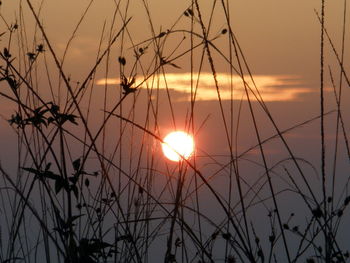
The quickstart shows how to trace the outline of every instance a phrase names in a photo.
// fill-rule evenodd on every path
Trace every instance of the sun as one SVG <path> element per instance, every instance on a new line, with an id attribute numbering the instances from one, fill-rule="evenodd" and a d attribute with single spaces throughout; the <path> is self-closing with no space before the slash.
<path id="1" fill-rule="evenodd" d="M 164 143 L 162 143 L 162 149 L 165 156 L 170 160 L 176 162 L 182 160 L 181 155 L 186 159 L 190 158 L 194 151 L 194 142 L 193 137 L 185 132 L 180 131 L 176 131 L 168 134 L 164 139 Z"/>

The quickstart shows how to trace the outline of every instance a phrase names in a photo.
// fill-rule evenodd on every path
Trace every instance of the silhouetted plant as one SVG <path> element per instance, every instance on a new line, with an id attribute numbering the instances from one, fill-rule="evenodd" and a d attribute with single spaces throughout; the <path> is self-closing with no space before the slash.
<path id="1" fill-rule="evenodd" d="M 155 29 L 147 1 L 142 2 L 151 34 L 147 39 L 135 44 L 129 24 L 128 3 L 125 10 L 116 3 L 109 31 L 103 26 L 95 63 L 81 80 L 75 82 L 65 69 L 66 56 L 94 0 L 90 1 L 67 43 L 63 56 L 59 57 L 47 34 L 40 12 L 35 10 L 30 0 L 25 0 L 26 7 L 35 21 L 34 41 L 31 48 L 25 38 L 26 24 L 21 20 L 24 14 L 23 5 L 19 10 L 20 22 L 10 23 L 0 14 L 7 27 L 6 31 L 0 31 L 0 98 L 12 104 L 11 114 L 5 118 L 18 136 L 18 166 L 9 172 L 0 164 L 0 171 L 4 186 L 0 187 L 1 211 L 4 216 L 0 223 L 0 262 L 30 262 L 39 261 L 76 263 L 89 262 L 150 262 L 157 254 L 165 262 L 309 262 L 346 262 L 350 258 L 345 244 L 339 243 L 338 234 L 341 224 L 345 224 L 350 197 L 348 184 L 340 186 L 342 193 L 328 190 L 328 181 L 324 167 L 325 138 L 324 127 L 320 129 L 322 140 L 322 163 L 321 172 L 307 160 L 297 156 L 284 136 L 292 130 L 319 120 L 323 123 L 326 116 L 335 112 L 327 112 L 322 108 L 320 115 L 281 131 L 254 81 L 254 77 L 232 28 L 227 1 L 214 1 L 209 21 L 203 15 L 201 2 L 192 0 L 174 24 L 167 29 Z M 196 154 L 191 160 L 182 159 L 175 168 L 158 160 L 154 144 L 162 142 L 158 120 L 162 114 L 161 104 L 170 106 L 169 121 L 176 125 L 171 87 L 167 86 L 167 71 L 185 69 L 183 59 L 190 64 L 191 78 L 191 99 L 185 125 L 194 135 L 198 132 L 195 128 L 195 110 L 197 87 L 205 61 L 214 81 L 224 138 L 229 150 L 228 163 L 208 154 L 209 163 L 199 164 Z M 256 144 L 240 154 L 236 150 L 243 102 L 239 102 L 237 127 L 233 121 L 235 116 L 232 99 L 230 111 L 226 111 L 221 96 L 222 90 L 218 76 L 216 59 L 225 62 L 232 77 L 237 75 L 241 79 L 248 113 L 244 121 L 251 122 Z M 103 103 L 93 108 L 96 75 L 103 73 L 104 79 L 108 79 L 111 63 L 116 63 L 117 70 L 113 69 L 113 77 L 119 73 L 119 92 L 110 93 L 105 83 Z M 343 56 L 338 54 L 325 27 L 324 1 L 321 1 L 321 51 L 322 93 L 324 88 L 323 78 L 324 42 L 328 39 L 332 52 L 336 57 L 342 78 L 348 80 L 344 66 Z M 269 164 L 265 145 L 273 140 L 279 141 L 289 156 L 273 165 Z M 348 152 L 347 135 L 341 109 L 341 94 L 337 93 L 332 74 L 330 73 L 336 99 L 337 131 L 342 129 Z M 242 161 L 253 162 L 262 172 L 250 183 L 239 169 Z M 292 212 L 281 205 L 285 193 L 301 201 L 304 211 Z M 269 138 L 263 138 L 255 104 L 274 130 Z M 216 187 L 214 177 L 222 173 L 228 176 L 227 192 Z M 213 17 L 216 10 L 220 11 L 223 26 L 213 33 Z M 202 198 L 209 196 L 216 205 L 212 214 L 206 211 Z M 308 175 L 310 169 L 321 178 L 320 185 L 314 184 Z M 41 89 L 38 75 L 48 77 L 46 90 Z M 258 159 L 250 160 L 244 155 L 251 150 L 257 150 Z M 181 42 L 175 47 L 166 48 L 173 36 Z M 177 28 L 182 18 L 190 25 L 190 29 Z M 223 38 L 229 43 L 225 51 L 216 41 Z M 166 101 L 160 97 L 160 85 L 165 85 Z M 141 123 L 136 109 L 139 105 L 144 118 Z M 109 140 L 107 135 L 113 126 L 113 139 Z M 211 173 L 210 166 L 220 167 L 215 173 Z M 279 186 L 276 179 L 281 179 L 285 185 Z M 337 150 L 334 154 L 334 168 L 338 154 Z M 265 221 L 263 229 L 256 226 Z M 52 58 L 54 67 L 47 61 Z"/>

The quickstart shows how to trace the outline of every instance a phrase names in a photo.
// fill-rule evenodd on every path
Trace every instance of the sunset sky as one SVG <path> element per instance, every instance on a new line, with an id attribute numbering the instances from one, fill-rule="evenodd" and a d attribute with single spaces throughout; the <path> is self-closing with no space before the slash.
<path id="1" fill-rule="evenodd" d="M 161 151 L 160 142 L 148 134 L 144 134 L 141 127 L 162 138 L 169 132 L 175 130 L 186 130 L 192 134 L 195 140 L 195 154 L 191 160 L 213 183 L 214 187 L 222 189 L 221 195 L 227 194 L 226 177 L 230 172 L 228 167 L 234 157 L 239 159 L 241 173 L 248 184 L 254 184 L 265 173 L 254 125 L 255 120 L 264 147 L 268 167 L 281 173 L 288 168 L 295 173 L 289 161 L 290 155 L 281 139 L 272 139 L 277 133 L 274 123 L 282 133 L 291 150 L 303 164 L 311 182 L 320 183 L 321 163 L 320 102 L 320 78 L 321 26 L 317 16 L 321 6 L 319 0 L 224 0 L 229 7 L 230 27 L 242 52 L 239 56 L 245 84 L 235 70 L 239 69 L 221 2 L 200 0 L 201 13 L 208 37 L 213 64 L 211 65 L 201 37 L 203 33 L 199 18 L 190 16 L 191 0 L 138 0 L 124 1 L 100 0 L 96 1 L 82 0 L 39 1 L 33 0 L 32 3 L 54 52 L 61 63 L 64 57 L 63 69 L 75 94 L 79 93 L 79 101 L 81 109 L 93 134 L 97 132 L 106 115 L 123 96 L 120 85 L 123 79 L 133 83 L 137 90 L 128 95 L 115 113 L 123 116 L 124 121 L 114 115 L 109 119 L 103 134 L 97 141 L 104 153 L 115 161 L 120 157 L 119 161 L 131 171 L 138 165 L 139 150 L 145 145 L 149 147 L 139 159 L 143 170 L 152 162 L 154 171 L 165 171 L 170 174 L 176 171 L 176 164 L 167 161 Z M 26 1 L 3 0 L 0 9 L 0 34 L 17 21 L 22 34 L 13 34 L 11 50 L 16 58 L 15 62 L 22 71 L 28 66 L 27 53 L 35 51 L 38 44 L 44 43 L 45 52 L 38 57 L 40 62 L 35 67 L 35 76 L 31 80 L 36 90 L 46 102 L 53 101 L 66 109 L 72 100 L 56 67 L 50 50 L 35 21 Z M 340 67 L 329 40 L 329 36 L 339 56 L 341 55 L 344 5 L 343 0 L 328 0 L 326 6 L 325 21 L 324 62 L 326 172 L 332 174 L 336 133 L 336 102 L 331 76 L 338 95 L 340 88 Z M 17 105 L 0 94 L 0 163 L 10 170 L 15 168 L 18 156 L 16 131 L 7 121 L 16 110 Z M 342 134 L 339 138 L 337 166 L 340 187 L 346 184 L 350 166 Z M 342 76 L 342 100 L 341 108 L 346 133 L 350 131 L 348 96 L 350 92 L 348 84 Z M 350 30 L 350 7 L 347 5 L 344 63 L 344 71 L 350 73 Z M 127 24 L 97 68 L 96 72 L 87 78 L 97 60 L 106 48 L 110 39 L 120 31 L 127 20 Z M 71 156 L 78 156 L 83 146 L 77 139 L 68 136 L 67 145 L 71 147 Z M 72 125 L 68 128 L 78 138 L 86 138 L 84 131 Z M 0 91 L 9 96 L 13 96 L 3 80 L 0 84 Z M 0 41 L 2 51 L 10 37 L 6 33 Z M 86 78 L 88 83 L 81 94 L 79 90 L 81 84 Z M 276 176 L 281 185 L 285 182 L 284 176 Z M 215 203 L 208 202 L 208 207 L 215 208 Z M 91 156 L 93 168 L 97 158 Z M 125 59 L 125 67 L 120 62 L 120 58 Z M 283 205 L 291 202 L 282 198 Z M 123 142 L 124 152 L 118 148 Z M 79 21 L 86 10 L 85 15 L 80 25 Z M 249 99 L 244 87 L 248 87 Z M 78 30 L 71 36 L 78 24 Z M 27 103 L 32 103 L 29 95 Z"/>
<path id="2" fill-rule="evenodd" d="M 286 1 L 269 0 L 265 1 L 242 0 L 229 2 L 232 29 L 243 51 L 251 72 L 264 100 L 270 108 L 274 117 L 284 129 L 317 116 L 319 112 L 320 54 L 320 25 L 315 12 L 320 10 L 319 1 Z M 67 54 L 64 68 L 72 81 L 81 81 L 90 70 L 96 58 L 103 26 L 106 22 L 102 47 L 106 44 L 116 4 L 112 1 L 99 2 L 95 1 L 90 7 L 72 42 Z M 127 27 L 129 32 L 123 36 L 123 45 L 119 46 L 120 41 L 111 49 L 108 77 L 106 82 L 104 70 L 98 71 L 95 79 L 97 92 L 107 81 L 110 92 L 115 92 L 119 83 L 119 67 L 116 57 L 122 54 L 128 61 L 124 71 L 128 74 L 134 58 L 132 46 L 141 43 L 140 48 L 148 42 L 142 42 L 152 37 L 152 30 L 142 1 L 130 1 L 127 14 L 131 19 Z M 188 1 L 167 1 L 156 0 L 147 2 L 155 34 L 169 30 L 175 33 L 169 34 L 163 49 L 163 56 L 172 58 L 189 48 L 189 35 L 175 30 L 191 30 L 190 18 L 182 14 L 189 6 Z M 40 12 L 40 17 L 53 47 L 58 56 L 62 57 L 67 42 L 89 2 L 90 1 L 43 1 Z M 179 123 L 184 120 L 182 108 L 183 102 L 189 108 L 185 101 L 190 99 L 189 55 L 184 55 L 174 61 L 177 67 L 167 66 L 165 71 L 168 88 L 172 94 L 175 112 L 179 114 Z M 196 98 L 198 110 L 196 112 L 200 124 L 210 113 L 209 124 L 216 119 L 214 106 L 217 96 L 210 68 L 204 55 L 204 64 L 200 71 L 198 91 Z M 228 57 L 228 42 L 227 35 L 220 36 L 221 30 L 227 28 L 227 24 L 222 15 L 223 11 L 219 0 L 215 5 L 210 1 L 201 1 L 202 14 L 207 24 L 210 11 L 214 10 L 208 38 L 219 36 L 213 43 Z M 341 44 L 343 1 L 332 1 L 327 3 L 326 20 L 326 27 L 339 53 Z M 230 99 L 230 69 L 224 58 L 212 50 L 223 102 L 227 104 Z M 327 111 L 334 109 L 334 98 L 329 77 L 328 65 L 333 68 L 336 64 L 336 60 L 327 40 L 325 43 L 325 61 L 327 78 L 325 83 Z M 5 1 L 1 7 L 1 13 L 8 23 L 19 20 L 18 5 L 17 1 Z M 23 1 L 26 31 L 28 36 L 28 52 L 31 48 L 33 39 L 31 33 L 38 30 L 26 5 Z M 246 100 L 240 78 L 236 75 L 233 80 L 235 101 Z M 194 74 L 198 74 L 200 57 L 203 52 L 201 47 L 193 51 L 194 61 Z M 121 14 L 118 12 L 112 31 L 117 32 L 121 25 Z M 160 90 L 165 90 L 164 80 L 165 76 L 159 76 Z M 214 132 L 204 130 L 200 131 L 207 139 Z M 136 83 L 141 83 L 144 77 L 139 70 Z M 200 33 L 199 23 L 194 23 L 194 30 Z M 146 67 L 152 63 L 149 57 L 144 59 Z M 339 70 L 334 69 L 334 79 L 338 80 Z M 40 1 L 33 1 L 33 5 L 38 9 Z M 349 60 L 349 54 L 345 53 L 345 61 Z M 121 2 L 122 10 L 126 7 L 125 2 Z M 199 43 L 198 39 L 194 38 L 194 45 Z M 349 41 L 350 34 L 346 34 L 346 41 Z M 146 85 L 142 85 L 141 98 L 144 89 Z M 153 79 L 147 79 L 147 86 Z M 41 42 L 38 34 L 36 42 Z M 38 81 L 45 81 L 42 76 Z M 246 72 L 247 81 L 251 83 Z M 101 68 L 106 67 L 104 62 Z M 219 148 L 213 151 L 220 152 Z M 171 124 L 161 123 L 166 126 Z"/>

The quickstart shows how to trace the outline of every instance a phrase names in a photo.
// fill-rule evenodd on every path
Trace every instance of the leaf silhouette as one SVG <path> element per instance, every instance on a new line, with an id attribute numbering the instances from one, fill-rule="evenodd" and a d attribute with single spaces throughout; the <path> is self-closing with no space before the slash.
<path id="1" fill-rule="evenodd" d="M 45 50 L 44 49 L 44 45 L 43 44 L 39 44 L 37 47 L 36 51 L 40 53 L 44 52 Z"/>
<path id="2" fill-rule="evenodd" d="M 6 80 L 9 85 L 11 89 L 16 90 L 17 88 L 17 83 L 15 79 L 13 77 L 9 76 L 6 76 L 2 78 L 1 77 L 0 81 Z"/>
<path id="3" fill-rule="evenodd" d="M 76 172 L 79 170 L 80 166 L 80 158 L 77 159 L 72 162 L 73 168 Z"/>
<path id="4" fill-rule="evenodd" d="M 64 186 L 64 180 L 56 180 L 55 183 L 55 193 L 58 194 Z"/>
<path id="5" fill-rule="evenodd" d="M 166 32 L 162 32 L 156 37 L 160 38 L 164 37 L 166 34 Z"/>
<path id="6" fill-rule="evenodd" d="M 3 51 L 3 54 L 5 58 L 10 58 L 11 56 L 11 55 L 8 49 L 5 47 Z"/>
<path id="7" fill-rule="evenodd" d="M 127 95 L 130 93 L 136 92 L 137 88 L 132 88 L 133 84 L 134 86 L 135 80 L 135 76 L 133 77 L 132 78 L 130 81 L 123 75 L 122 77 L 122 81 L 121 84 L 120 84 L 124 91 L 124 94 Z"/>
<path id="8" fill-rule="evenodd" d="M 126 59 L 123 57 L 118 57 L 118 61 L 121 65 L 125 66 L 126 64 Z"/>

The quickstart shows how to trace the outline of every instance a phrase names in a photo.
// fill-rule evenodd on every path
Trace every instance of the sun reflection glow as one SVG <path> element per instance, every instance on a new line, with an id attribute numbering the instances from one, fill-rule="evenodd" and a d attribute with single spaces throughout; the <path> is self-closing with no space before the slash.
<path id="1" fill-rule="evenodd" d="M 181 131 L 176 131 L 168 134 L 164 139 L 164 143 L 162 143 L 162 149 L 164 154 L 169 160 L 177 162 L 181 160 L 182 159 L 180 155 L 182 155 L 183 158 L 188 159 L 193 154 L 194 148 L 194 141 L 191 135 Z"/>

